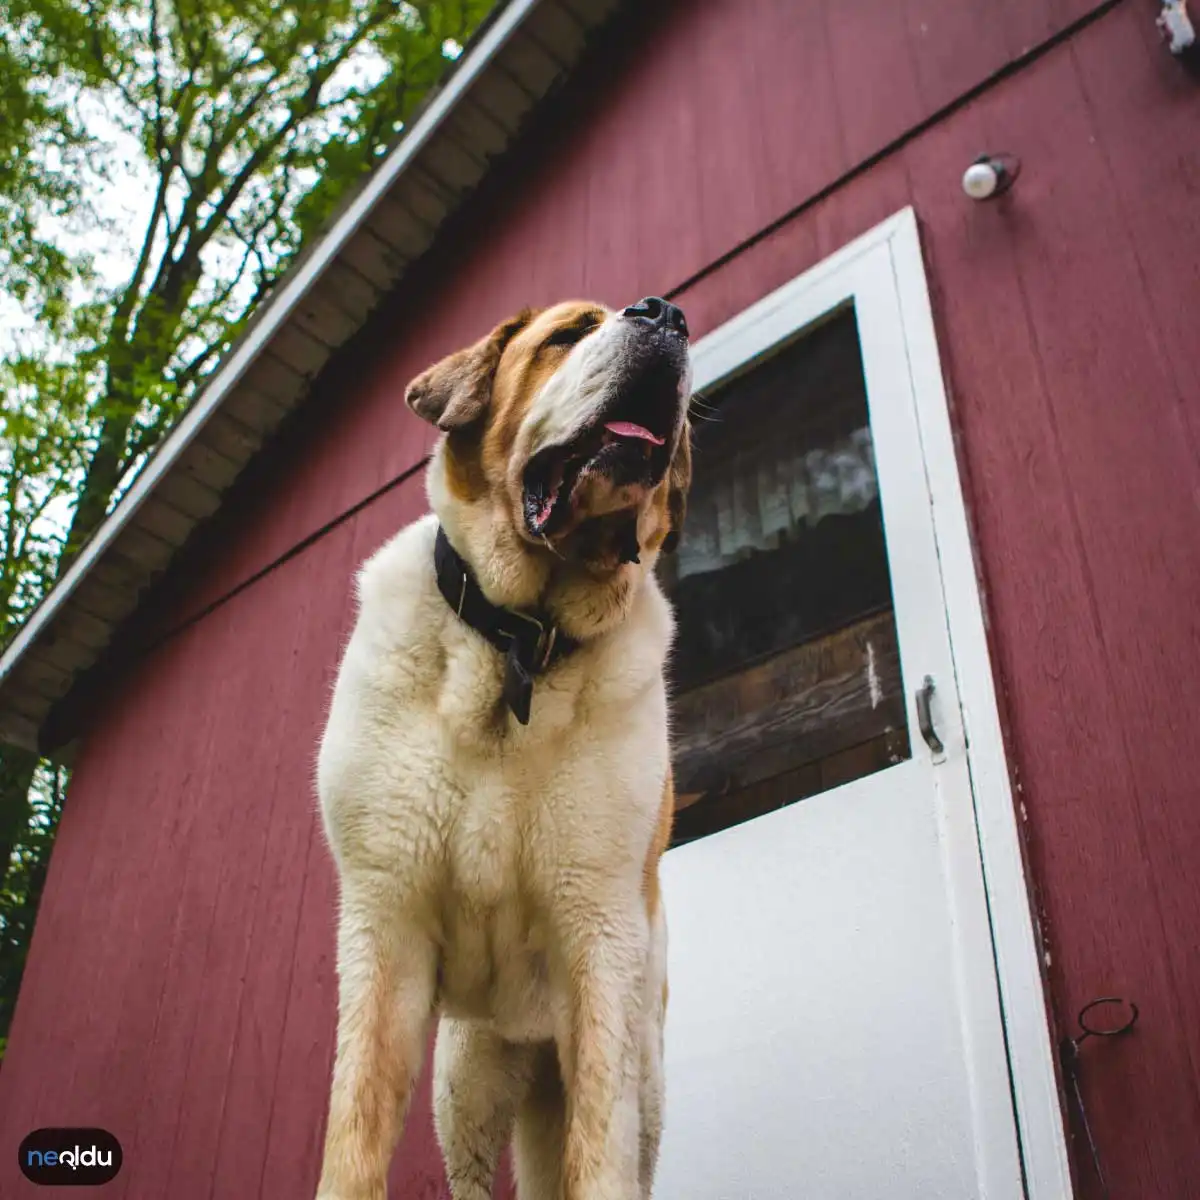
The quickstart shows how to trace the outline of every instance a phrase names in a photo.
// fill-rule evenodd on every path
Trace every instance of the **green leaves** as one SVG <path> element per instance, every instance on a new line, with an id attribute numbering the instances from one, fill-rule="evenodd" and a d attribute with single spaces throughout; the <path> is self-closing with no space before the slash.
<path id="1" fill-rule="evenodd" d="M 0 599 L 7 628 L 14 631 L 37 603 L 53 579 L 62 547 L 63 525 L 81 479 L 89 451 L 88 412 L 93 388 L 85 358 L 56 362 L 39 354 L 14 355 L 0 366 Z"/>

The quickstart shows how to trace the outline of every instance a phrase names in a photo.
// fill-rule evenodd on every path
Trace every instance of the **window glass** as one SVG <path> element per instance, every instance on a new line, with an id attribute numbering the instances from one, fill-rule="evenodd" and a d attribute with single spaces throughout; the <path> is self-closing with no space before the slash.
<path id="1" fill-rule="evenodd" d="M 677 554 L 663 558 L 663 581 L 676 606 L 678 633 L 671 668 L 674 754 L 677 798 L 676 845 L 879 770 L 910 756 L 886 551 L 855 313 L 849 306 L 693 404 L 695 463 L 686 524 Z"/>

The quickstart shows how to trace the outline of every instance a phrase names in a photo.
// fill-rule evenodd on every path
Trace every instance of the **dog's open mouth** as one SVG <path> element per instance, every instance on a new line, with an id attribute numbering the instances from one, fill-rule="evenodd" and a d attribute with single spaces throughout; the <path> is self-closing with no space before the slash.
<path id="1" fill-rule="evenodd" d="M 621 401 L 610 407 L 568 443 L 544 448 L 532 457 L 526 467 L 523 480 L 524 519 L 529 533 L 536 538 L 550 537 L 562 530 L 572 516 L 575 500 L 588 482 L 603 478 L 613 489 L 653 488 L 666 474 L 678 412 L 678 382 L 672 377 L 669 387 L 639 387 L 629 402 Z"/>

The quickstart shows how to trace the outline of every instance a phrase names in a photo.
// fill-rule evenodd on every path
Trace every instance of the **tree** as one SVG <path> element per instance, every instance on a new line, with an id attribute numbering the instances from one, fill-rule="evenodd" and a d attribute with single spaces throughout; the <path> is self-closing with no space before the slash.
<path id="1" fill-rule="evenodd" d="M 60 78 L 54 48 L 29 37 L 29 29 L 0 17 L 0 635 L 6 643 L 37 603 L 56 574 L 61 542 L 49 517 L 57 504 L 68 503 L 81 476 L 88 397 L 80 387 L 88 373 L 88 317 L 71 306 L 74 290 L 95 282 L 88 255 L 66 249 L 46 230 L 46 222 L 88 212 L 80 184 L 90 139 L 72 115 L 68 98 L 55 88 Z M 0 1054 L 9 1022 L 60 806 L 45 803 L 48 783 L 61 795 L 59 773 L 39 768 L 38 755 L 11 747 L 0 748 Z M 57 352 L 76 329 L 84 336 L 66 355 Z"/>
<path id="2" fill-rule="evenodd" d="M 489 9 L 493 0 L 321 0 L 5 0 L 0 12 L 0 290 L 19 305 L 25 328 L 0 349 L 0 550 L 0 616 L 8 637 L 79 552 L 286 269 L 388 147 Z M 59 809 L 45 797 L 61 792 L 59 776 L 30 755 L 5 748 L 0 753 L 0 864 L 12 863 L 0 899 L 0 1034 L 25 943 L 9 934 L 29 927 Z M 95 267 L 96 245 L 121 233 L 92 200 L 116 180 L 132 181 L 145 199 L 123 279 L 107 286 Z"/>
<path id="3" fill-rule="evenodd" d="M 13 861 L 0 887 L 0 911 L 5 916 L 0 931 L 0 1059 L 3 1052 L 14 1009 L 22 971 L 50 858 L 54 835 L 61 812 L 66 781 L 64 768 L 47 766 L 35 772 L 27 794 L 29 806 L 28 826 L 13 856 Z"/>

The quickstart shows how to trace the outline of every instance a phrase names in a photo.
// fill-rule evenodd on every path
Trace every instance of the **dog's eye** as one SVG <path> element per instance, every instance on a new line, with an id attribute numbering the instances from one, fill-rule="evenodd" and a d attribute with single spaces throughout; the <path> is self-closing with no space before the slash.
<path id="1" fill-rule="evenodd" d="M 597 323 L 593 318 L 576 323 L 575 325 L 560 328 L 551 333 L 544 343 L 545 346 L 570 346 L 579 342 L 596 327 Z"/>

